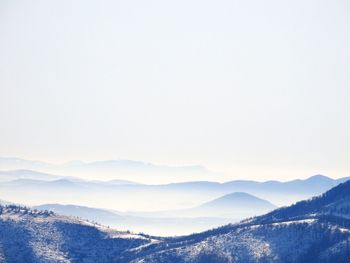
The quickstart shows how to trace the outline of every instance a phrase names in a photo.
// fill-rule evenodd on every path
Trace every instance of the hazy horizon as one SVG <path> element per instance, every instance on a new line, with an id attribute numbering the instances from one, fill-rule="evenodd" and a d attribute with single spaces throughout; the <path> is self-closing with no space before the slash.
<path id="1" fill-rule="evenodd" d="M 330 1 L 228 1 L 143 1 L 139 0 L 123 1 L 42 1 L 5 0 L 0 2 L 0 156 L 8 156 L 59 163 L 77 159 L 86 161 L 120 159 L 137 160 L 168 166 L 202 165 L 218 173 L 217 181 L 237 179 L 268 180 L 284 181 L 321 174 L 334 178 L 349 176 L 350 135 L 350 89 L 350 27 L 350 3 L 344 0 Z"/>
<path id="2" fill-rule="evenodd" d="M 165 164 L 153 163 L 140 160 L 115 159 L 103 160 L 93 160 L 89 161 L 83 160 L 69 160 L 55 163 L 37 159 L 33 160 L 11 156 L 0 156 L 0 171 L 6 172 L 7 171 L 26 170 L 51 174 L 57 176 L 66 176 L 80 178 L 86 180 L 108 181 L 113 180 L 124 180 L 138 183 L 154 185 L 188 182 L 203 181 L 224 183 L 226 182 L 244 180 L 262 182 L 273 181 L 286 182 L 300 179 L 303 180 L 316 176 L 323 176 L 335 179 L 339 179 L 347 177 L 347 175 L 337 177 L 327 174 L 316 173 L 307 175 L 303 177 L 297 175 L 293 178 L 280 179 L 282 177 L 270 178 L 257 178 L 255 177 L 249 178 L 242 176 L 232 176 L 226 175 L 218 171 L 213 170 L 203 165 L 198 164 L 186 165 L 178 165 L 174 166 Z M 33 162 L 33 166 L 19 163 L 7 164 L 3 160 L 17 160 Z M 103 164 L 100 171 L 90 165 Z M 111 162 L 118 166 L 107 167 Z M 137 170 L 133 170 L 133 165 L 137 165 Z M 38 165 L 34 165 L 37 161 Z"/>

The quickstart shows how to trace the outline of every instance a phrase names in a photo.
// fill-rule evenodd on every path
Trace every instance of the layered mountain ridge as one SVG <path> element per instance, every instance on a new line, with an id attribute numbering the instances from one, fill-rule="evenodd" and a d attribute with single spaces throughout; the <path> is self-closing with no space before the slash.
<path id="1" fill-rule="evenodd" d="M 350 180 L 337 186 L 318 197 L 299 202 L 291 206 L 275 210 L 265 215 L 245 220 L 240 223 L 228 225 L 193 235 L 178 237 L 160 238 L 115 231 L 84 221 L 51 213 L 25 209 L 17 206 L 1 206 L 0 227 L 2 233 L 0 243 L 0 257 L 9 262 L 20 262 L 20 259 L 31 258 L 35 262 L 90 262 L 197 262 L 208 262 L 215 263 L 238 262 L 348 262 L 350 255 Z"/>

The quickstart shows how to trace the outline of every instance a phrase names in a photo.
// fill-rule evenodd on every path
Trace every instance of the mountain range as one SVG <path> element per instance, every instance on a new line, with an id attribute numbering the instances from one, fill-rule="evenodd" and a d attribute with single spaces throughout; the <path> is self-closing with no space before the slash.
<path id="1" fill-rule="evenodd" d="M 69 177 L 28 170 L 10 170 L 8 171 L 0 171 L 0 188 L 1 194 L 0 198 L 32 206 L 42 204 L 42 199 L 47 203 L 76 204 L 85 206 L 96 207 L 121 211 L 150 211 L 187 209 L 234 192 L 243 192 L 268 201 L 278 206 L 284 206 L 322 193 L 344 181 L 349 178 L 334 179 L 321 175 L 313 176 L 304 180 L 294 180 L 286 182 L 272 181 L 261 182 L 242 180 L 231 181 L 223 183 L 204 181 L 199 181 L 154 185 L 142 184 L 131 181 L 114 179 L 109 181 L 88 180 L 77 177 Z"/>
<path id="2" fill-rule="evenodd" d="M 83 219 L 89 219 L 120 230 L 130 230 L 159 236 L 184 235 L 220 226 L 229 223 L 235 223 L 245 218 L 264 214 L 274 209 L 278 206 L 284 206 L 322 193 L 346 180 L 347 178 L 334 179 L 320 175 L 313 176 L 304 180 L 294 180 L 287 182 L 270 181 L 262 182 L 239 180 L 222 183 L 206 181 L 199 181 L 154 185 L 142 184 L 137 182 L 120 179 L 115 179 L 107 181 L 93 180 L 88 180 L 77 177 L 52 174 L 30 170 L 9 170 L 0 172 L 0 199 L 16 204 L 20 204 L 36 208 L 52 210 L 60 214 L 71 216 L 78 216 Z"/>
<path id="3" fill-rule="evenodd" d="M 343 263 L 348 262 L 350 255 L 350 180 L 337 186 L 317 197 L 297 203 L 291 206 L 277 209 L 264 215 L 247 219 L 235 224 L 231 224 L 203 232 L 186 236 L 163 238 L 117 231 L 89 222 L 56 214 L 49 211 L 40 211 L 12 205 L 0 207 L 0 260 L 8 262 L 146 262 L 185 262 L 189 263 L 206 262 L 216 263 L 235 262 L 331 262 Z"/>

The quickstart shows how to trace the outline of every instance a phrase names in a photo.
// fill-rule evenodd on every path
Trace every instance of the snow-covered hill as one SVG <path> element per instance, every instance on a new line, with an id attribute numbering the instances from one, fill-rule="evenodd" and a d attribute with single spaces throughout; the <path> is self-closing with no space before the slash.
<path id="1" fill-rule="evenodd" d="M 350 180 L 334 188 L 322 195 L 307 201 L 303 201 L 289 207 L 278 209 L 266 215 L 246 220 L 238 224 L 229 225 L 201 233 L 179 238 L 174 238 L 158 244 L 151 252 L 145 251 L 134 258 L 133 262 L 240 262 L 345 262 L 349 262 L 350 254 Z"/>
<path id="2" fill-rule="evenodd" d="M 237 224 L 232 224 L 200 233 L 187 236 L 166 238 L 158 238 L 145 235 L 114 231 L 98 225 L 70 217 L 56 215 L 51 212 L 40 212 L 15 206 L 1 206 L 0 225 L 0 260 L 7 262 L 131 262 L 135 263 L 158 262 L 194 263 L 257 262 L 296 262 L 334 262 L 341 263 L 349 262 L 350 254 L 350 180 L 309 201 L 303 201 L 291 206 L 275 210 L 265 215 L 245 220 Z"/>
<path id="3" fill-rule="evenodd" d="M 124 253 L 128 253 L 128 251 L 153 244 L 160 241 L 142 235 L 138 235 L 127 232 L 118 232 L 90 222 L 59 215 L 46 211 L 31 210 L 23 207 L 15 206 L 0 206 L 0 261 L 3 262 L 76 262 L 121 262 Z"/>

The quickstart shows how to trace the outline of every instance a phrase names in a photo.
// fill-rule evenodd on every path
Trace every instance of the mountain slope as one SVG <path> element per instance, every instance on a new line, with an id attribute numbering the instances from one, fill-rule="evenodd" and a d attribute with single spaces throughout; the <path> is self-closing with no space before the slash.
<path id="1" fill-rule="evenodd" d="M 309 200 L 301 201 L 292 206 L 278 209 L 256 220 L 264 221 L 279 220 L 286 218 L 295 218 L 308 216 L 325 215 L 330 215 L 342 217 L 350 219 L 350 181 L 346 181 L 348 182 L 343 183 L 321 195 L 322 196 L 315 197 Z"/>
<path id="2" fill-rule="evenodd" d="M 15 206 L 0 206 L 0 259 L 9 262 L 136 262 L 142 263 L 151 262 L 217 263 L 232 262 L 271 262 L 276 263 L 289 262 L 294 263 L 333 262 L 342 263 L 348 262 L 350 255 L 350 180 L 309 201 L 303 201 L 289 207 L 278 209 L 262 216 L 245 220 L 240 223 L 228 225 L 200 233 L 182 237 L 158 238 L 115 231 L 77 219 L 56 215 L 51 212 L 40 212 Z"/>
<path id="3" fill-rule="evenodd" d="M 289 207 L 278 209 L 266 215 L 243 221 L 239 224 L 229 225 L 201 233 L 179 238 L 168 239 L 166 243 L 160 243 L 151 251 L 144 251 L 134 256 L 133 262 L 252 262 L 348 262 L 350 254 L 350 180 L 309 201 L 303 201 Z"/>
<path id="4" fill-rule="evenodd" d="M 54 214 L 51 212 L 42 212 L 17 206 L 0 206 L 0 259 L 6 262 L 121 262 L 120 258 L 128 251 L 143 246 L 150 245 L 160 241 L 141 235 L 137 235 L 126 232 L 119 232 L 84 221 Z"/>

